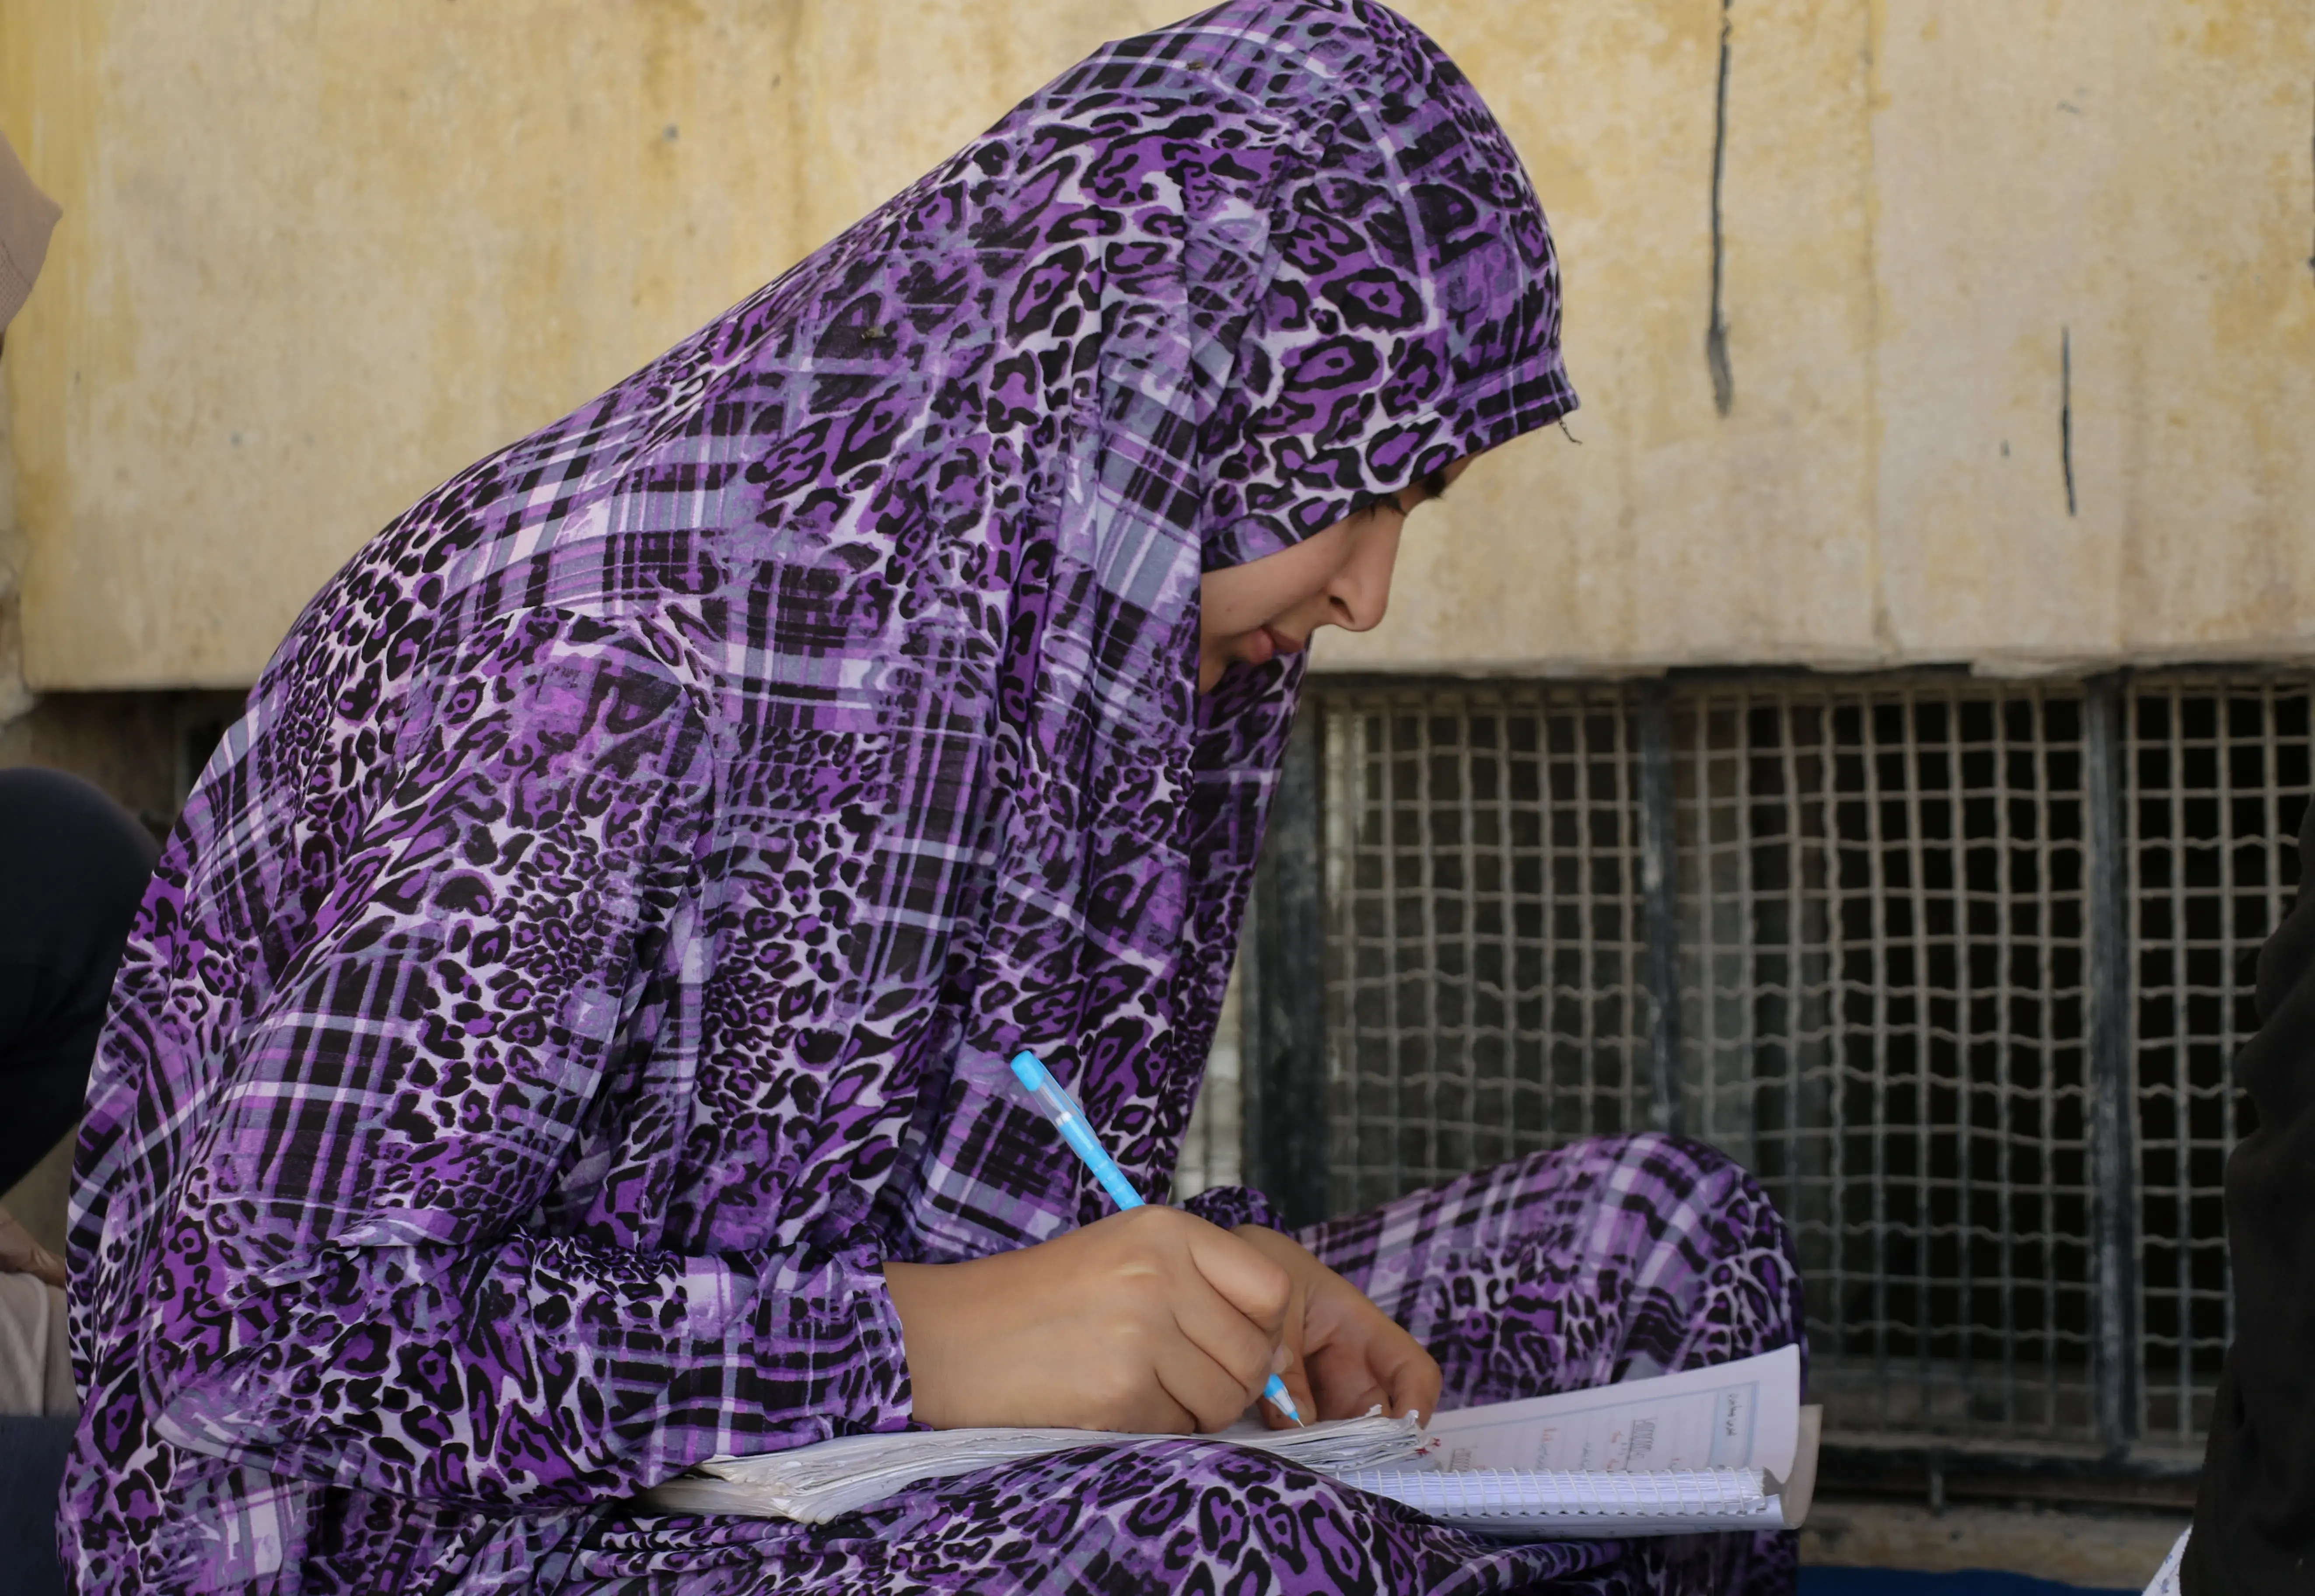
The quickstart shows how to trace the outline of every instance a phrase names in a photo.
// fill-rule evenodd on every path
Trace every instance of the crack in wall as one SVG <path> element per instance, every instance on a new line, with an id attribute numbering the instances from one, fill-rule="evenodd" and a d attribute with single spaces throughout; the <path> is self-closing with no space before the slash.
<path id="1" fill-rule="evenodd" d="M 2072 452 L 2073 438 L 2073 421 L 2071 408 L 2071 328 L 2062 327 L 2062 384 L 2061 426 L 2062 461 L 2069 517 L 2074 519 L 2078 514 L 2077 489 Z"/>
<path id="2" fill-rule="evenodd" d="M 1710 199 L 1711 282 L 1709 323 L 1706 341 L 1706 353 L 1717 414 L 1726 418 L 1734 409 L 1734 382 L 1727 346 L 1727 329 L 1724 301 L 1725 249 L 1723 200 L 1727 138 L 1733 0 L 1722 0 L 1716 111 L 1716 125 Z"/>

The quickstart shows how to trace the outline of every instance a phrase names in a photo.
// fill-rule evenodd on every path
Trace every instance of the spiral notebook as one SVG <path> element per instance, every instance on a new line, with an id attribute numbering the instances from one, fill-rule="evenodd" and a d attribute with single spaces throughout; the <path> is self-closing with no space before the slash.
<path id="1" fill-rule="evenodd" d="M 1549 1396 L 1441 1413 L 1432 1419 L 1421 1464 L 1355 1467 L 1339 1471 L 1344 1481 L 1398 1500 L 1445 1521 L 1500 1535 L 1574 1538 L 1800 1527 L 1814 1491 L 1822 1409 L 1800 1405 L 1800 1353 L 1788 1347 L 1737 1361 Z"/>
<path id="2" fill-rule="evenodd" d="M 1762 1469 L 1719 1469 L 1628 1474 L 1498 1469 L 1465 1471 L 1355 1470 L 1340 1476 L 1345 1483 L 1398 1501 L 1442 1521 L 1492 1534 L 1547 1538 L 1588 1538 L 1786 1527 L 1787 1497 Z"/>
<path id="3" fill-rule="evenodd" d="M 1503 1538 L 1565 1539 L 1797 1528 L 1806 1512 L 1815 1474 L 1818 1410 L 1799 1405 L 1799 1352 L 1787 1348 L 1743 1361 L 1583 1391 L 1438 1414 L 1423 1428 L 1410 1417 L 1368 1416 L 1274 1432 L 1246 1421 L 1213 1438 L 1270 1453 L 1458 1526 Z M 646 1510 L 789 1518 L 817 1524 L 865 1508 L 914 1485 L 1067 1450 L 1178 1441 L 1181 1437 L 1059 1430 L 983 1429 L 853 1436 L 775 1454 L 717 1459 L 644 1494 Z"/>

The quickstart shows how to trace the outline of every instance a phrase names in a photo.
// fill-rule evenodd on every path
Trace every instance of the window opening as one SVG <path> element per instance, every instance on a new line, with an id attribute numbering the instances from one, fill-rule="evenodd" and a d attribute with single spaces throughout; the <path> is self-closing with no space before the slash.
<path id="1" fill-rule="evenodd" d="M 1806 1281 L 1816 1388 L 1839 1434 L 2196 1454 L 2231 1323 L 2219 1203 L 2223 1157 L 2248 1125 L 2226 1070 L 2251 1028 L 2251 961 L 2297 886 L 2296 830 L 2310 789 L 2309 682 L 2302 676 L 2179 673 L 2083 682 L 1991 683 L 1956 676 L 1678 678 L 1668 684 L 1326 685 L 1317 691 L 1327 1068 L 1326 1203 L 1344 1212 L 1505 1157 L 1580 1137 L 1673 1122 L 1740 1157 L 1772 1193 L 1792 1227 Z M 1675 891 L 1648 893 L 1652 823 L 1670 843 Z M 1661 1012 L 1677 1060 L 1677 1101 L 1666 1103 L 1653 1051 Z M 1650 739 L 1671 760 L 1648 813 Z"/>

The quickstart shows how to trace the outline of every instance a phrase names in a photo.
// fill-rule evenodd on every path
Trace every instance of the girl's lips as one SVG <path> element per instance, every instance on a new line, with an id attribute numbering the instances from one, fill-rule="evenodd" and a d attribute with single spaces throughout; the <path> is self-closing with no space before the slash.
<path id="1" fill-rule="evenodd" d="M 1305 645 L 1303 642 L 1283 634 L 1266 625 L 1246 634 L 1242 653 L 1243 662 L 1252 666 L 1261 666 L 1277 656 L 1299 652 Z"/>

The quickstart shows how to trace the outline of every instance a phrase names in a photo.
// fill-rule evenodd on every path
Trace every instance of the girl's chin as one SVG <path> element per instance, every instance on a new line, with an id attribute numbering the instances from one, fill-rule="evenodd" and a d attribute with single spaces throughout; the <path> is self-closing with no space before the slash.
<path id="1" fill-rule="evenodd" d="M 1276 642 L 1266 629 L 1258 629 L 1243 637 L 1234 652 L 1239 661 L 1251 666 L 1259 666 L 1269 662 L 1277 653 Z"/>

